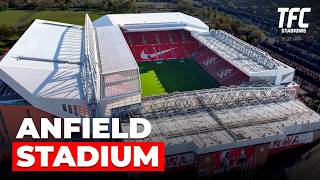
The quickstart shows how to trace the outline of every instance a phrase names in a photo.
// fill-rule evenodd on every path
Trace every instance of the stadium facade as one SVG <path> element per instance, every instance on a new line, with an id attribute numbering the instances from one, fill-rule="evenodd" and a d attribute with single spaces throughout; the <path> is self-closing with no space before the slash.
<path id="1" fill-rule="evenodd" d="M 218 30 L 212 30 L 199 19 L 182 13 L 149 13 L 145 14 L 126 14 L 106 15 L 92 22 L 87 14 L 83 26 L 40 20 L 34 22 L 2 60 L 0 64 L 0 129 L 3 142 L 9 142 L 13 140 L 24 117 L 32 117 L 40 124 L 40 117 L 122 117 L 122 131 L 128 130 L 127 117 L 143 117 L 151 121 L 153 128 L 152 134 L 144 141 L 166 141 L 166 167 L 171 170 L 190 168 L 196 169 L 200 173 L 210 174 L 224 172 L 244 167 L 254 167 L 263 164 L 269 155 L 297 146 L 315 141 L 319 138 L 320 116 L 296 99 L 297 90 L 293 86 L 294 69 L 278 61 L 265 52 L 252 46 L 225 32 Z M 168 94 L 160 96 L 141 97 L 141 87 L 138 63 L 149 61 L 166 61 L 189 58 L 197 62 L 208 74 L 222 85 L 226 87 Z M 257 87 L 252 84 L 268 84 L 268 86 Z"/>

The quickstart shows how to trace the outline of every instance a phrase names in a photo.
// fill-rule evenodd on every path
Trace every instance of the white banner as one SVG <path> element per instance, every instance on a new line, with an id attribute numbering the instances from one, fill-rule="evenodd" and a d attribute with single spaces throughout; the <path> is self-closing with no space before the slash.
<path id="1" fill-rule="evenodd" d="M 305 144 L 311 142 L 313 139 L 313 132 L 307 132 L 309 133 L 298 134 L 287 136 L 287 138 L 278 141 L 274 141 L 270 143 L 269 149 L 273 149 L 277 148 L 293 146 L 294 145 Z"/>
<path id="2" fill-rule="evenodd" d="M 165 163 L 166 168 L 173 168 L 187 166 L 193 165 L 195 161 L 195 154 L 193 153 L 185 153 L 187 154 L 182 154 L 166 157 L 166 165 Z"/>

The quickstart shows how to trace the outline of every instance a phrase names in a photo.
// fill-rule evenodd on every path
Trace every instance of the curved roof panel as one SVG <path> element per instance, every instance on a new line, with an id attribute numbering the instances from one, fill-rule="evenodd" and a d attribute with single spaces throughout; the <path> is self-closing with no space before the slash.
<path id="1" fill-rule="evenodd" d="M 204 30 L 209 31 L 209 27 L 205 24 L 199 19 L 179 12 L 170 12 L 166 13 L 151 13 L 129 14 L 112 14 L 106 15 L 98 19 L 93 23 L 95 27 L 107 26 L 111 26 L 116 25 L 128 30 L 133 29 L 133 30 L 140 29 L 158 28 L 165 29 L 165 27 L 172 29 L 174 26 L 181 29 L 189 26 L 202 31 Z"/>
<path id="2" fill-rule="evenodd" d="M 84 104 L 82 85 L 80 72 L 81 64 L 81 57 L 83 54 L 83 28 L 80 26 L 41 20 L 35 20 L 33 23 L 3 59 L 0 63 L 0 75 L 1 79 L 25 99 L 34 106 L 52 113 L 59 116 L 67 116 L 60 111 L 61 104 Z"/>

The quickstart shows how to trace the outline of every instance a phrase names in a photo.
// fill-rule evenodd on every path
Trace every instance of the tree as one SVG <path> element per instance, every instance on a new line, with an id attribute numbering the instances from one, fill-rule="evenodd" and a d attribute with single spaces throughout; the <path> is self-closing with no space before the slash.
<path id="1" fill-rule="evenodd" d="M 136 1 L 134 0 L 129 0 L 128 3 L 128 7 L 130 12 L 136 12 L 137 8 Z"/>
<path id="2" fill-rule="evenodd" d="M 229 23 L 224 23 L 220 24 L 219 30 L 220 29 L 229 33 L 232 33 L 232 29 Z"/>
<path id="3" fill-rule="evenodd" d="M 192 11 L 194 8 L 193 4 L 193 0 L 178 0 L 176 1 L 177 7 L 177 11 Z"/>
<path id="4" fill-rule="evenodd" d="M 24 7 L 25 5 L 26 7 L 26 2 L 23 0 L 10 0 L 9 3 L 9 7 L 20 8 Z"/>
<path id="5" fill-rule="evenodd" d="M 240 38 L 241 40 L 246 41 L 247 41 L 247 37 L 245 35 L 241 35 Z"/>
<path id="6" fill-rule="evenodd" d="M 5 39 L 12 35 L 14 33 L 12 28 L 11 28 L 8 26 L 4 24 L 2 25 L 0 25 L 0 39 Z"/>
<path id="7" fill-rule="evenodd" d="M 8 2 L 4 1 L 0 1 L 0 11 L 6 10 L 7 9 L 9 5 Z"/>
<path id="8" fill-rule="evenodd" d="M 68 7 L 67 2 L 66 0 L 55 0 L 55 3 L 57 7 L 61 10 L 64 10 Z"/>
<path id="9" fill-rule="evenodd" d="M 102 4 L 103 6 L 103 2 L 95 0 L 83 0 L 83 8 L 87 9 L 90 8 L 96 8 L 101 7 Z"/>
<path id="10" fill-rule="evenodd" d="M 103 0 L 99 2 L 101 7 L 106 11 L 110 11 L 112 13 L 117 13 L 132 12 L 136 12 L 136 1 L 134 0 Z"/>
<path id="11" fill-rule="evenodd" d="M 256 40 L 261 40 L 265 39 L 266 36 L 265 35 L 263 31 L 256 29 L 252 31 L 249 35 L 247 39 L 249 42 L 258 41 Z"/>

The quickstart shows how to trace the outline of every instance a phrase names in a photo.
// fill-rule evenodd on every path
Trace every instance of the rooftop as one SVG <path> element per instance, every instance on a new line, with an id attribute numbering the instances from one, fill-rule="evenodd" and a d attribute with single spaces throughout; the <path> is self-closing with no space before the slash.
<path id="1" fill-rule="evenodd" d="M 144 28 L 149 29 L 166 28 L 167 30 L 171 28 L 178 28 L 191 27 L 195 30 L 205 31 L 209 31 L 209 27 L 205 24 L 199 19 L 179 12 L 169 12 L 165 13 L 150 13 L 128 14 L 109 14 L 102 17 L 93 22 L 95 27 L 107 26 L 111 26 L 115 25 L 128 30 L 134 30 Z"/>
<path id="2" fill-rule="evenodd" d="M 64 117 L 70 115 L 62 110 L 61 103 L 72 104 L 82 104 L 85 102 L 83 92 L 81 74 L 81 62 L 83 54 L 83 30 L 82 26 L 54 22 L 42 20 L 35 20 L 32 24 L 0 62 L 0 79 L 24 99 L 34 106 L 45 111 Z"/>
<path id="3" fill-rule="evenodd" d="M 124 37 L 119 27 L 117 26 L 105 26 L 96 28 L 96 32 L 98 41 L 99 55 L 101 71 L 102 74 L 106 73 L 110 73 L 128 70 L 134 69 L 138 69 L 138 66 Z"/>
<path id="4" fill-rule="evenodd" d="M 223 31 L 217 30 L 211 30 L 210 32 L 202 33 L 192 33 L 193 36 L 204 44 L 215 53 L 229 61 L 233 64 L 241 69 L 245 72 L 258 72 L 277 69 L 278 66 L 283 66 L 288 67 L 283 64 L 272 58 L 270 55 L 263 51 Z"/>
<path id="5" fill-rule="evenodd" d="M 304 104 L 294 98 L 294 90 L 290 88 L 278 87 L 239 87 L 237 88 L 224 88 L 203 90 L 179 93 L 155 97 L 148 97 L 142 100 L 142 107 L 135 106 L 129 109 L 127 113 L 122 114 L 120 108 L 115 110 L 114 114 L 121 114 L 125 117 L 142 117 L 150 121 L 152 125 L 152 134 L 143 141 L 163 141 L 170 145 L 181 144 L 190 142 L 195 144 L 196 147 L 201 148 L 212 146 L 216 148 L 222 147 L 227 144 L 233 144 L 241 142 L 254 143 L 264 143 L 269 137 L 272 138 L 287 134 L 296 133 L 303 129 L 298 129 L 299 125 L 317 123 L 319 127 L 320 115 L 307 108 Z M 122 125 L 124 132 L 128 131 L 129 125 L 126 121 Z"/>

